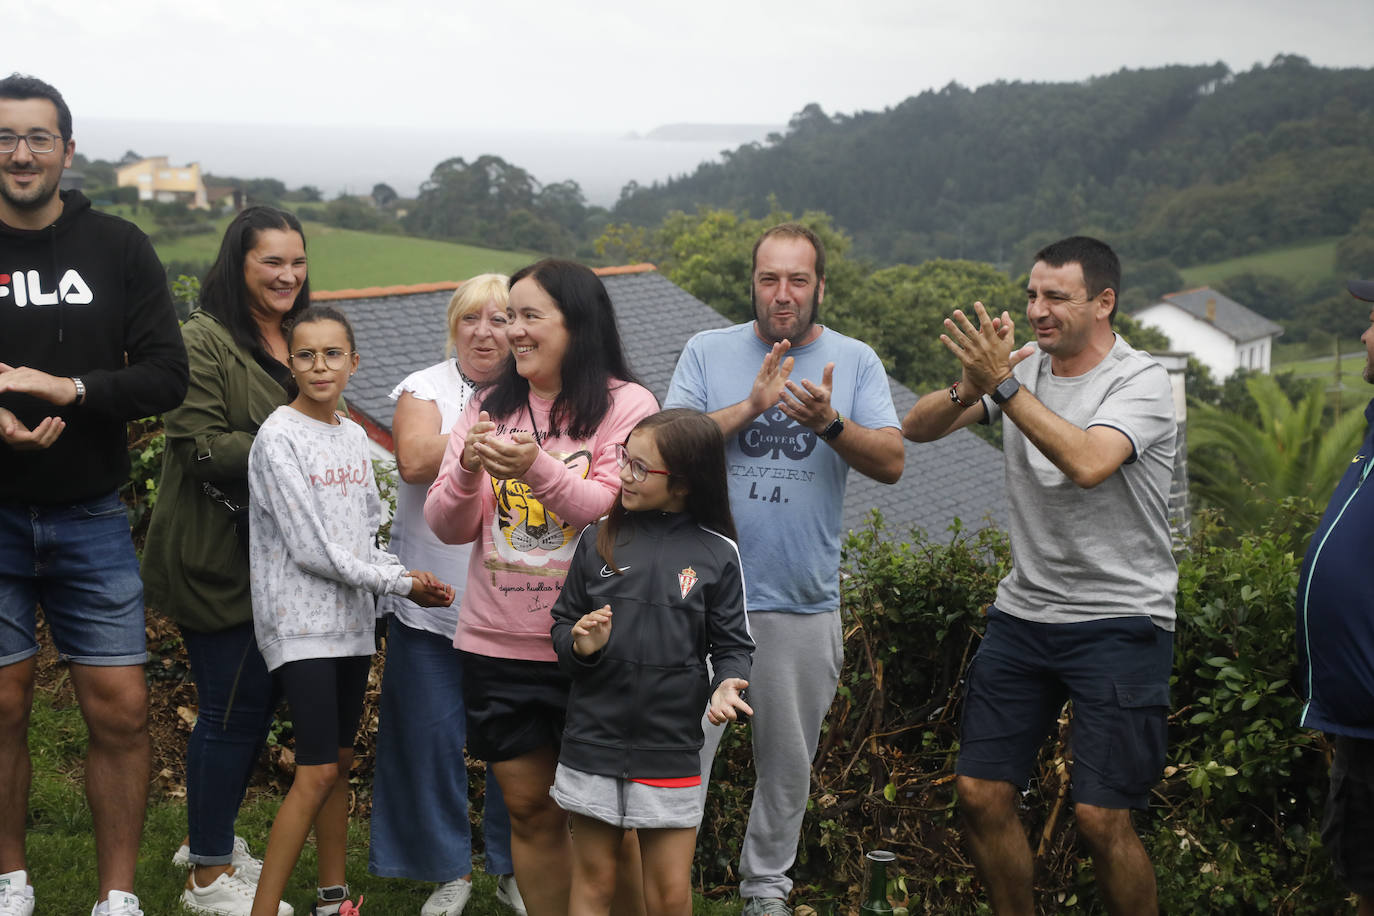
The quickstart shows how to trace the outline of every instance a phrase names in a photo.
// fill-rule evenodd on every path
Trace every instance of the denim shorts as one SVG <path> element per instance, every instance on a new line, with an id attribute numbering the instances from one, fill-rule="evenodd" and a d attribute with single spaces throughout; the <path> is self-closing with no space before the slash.
<path id="1" fill-rule="evenodd" d="M 961 744 L 956 770 L 960 775 L 1027 786 L 1040 747 L 1053 729 L 1066 699 L 1074 701 L 1069 740 L 1072 756 L 1071 791 L 1074 801 L 1112 809 L 1147 808 L 1149 793 L 1162 773 L 1165 760 L 1173 634 L 1154 625 L 1148 616 L 1118 617 L 1066 624 L 1038 623 L 989 608 L 986 633 L 966 675 Z"/>
<path id="2" fill-rule="evenodd" d="M 143 589 L 125 508 L 115 492 L 77 505 L 51 506 L 0 504 L 0 666 L 14 664 L 36 654 L 35 609 L 41 605 L 56 648 L 65 661 L 96 666 L 140 665 L 147 660 Z"/>
<path id="3" fill-rule="evenodd" d="M 1365 897 L 1374 896 L 1374 740 L 1336 735 L 1334 739 L 1334 755 L 1331 769 L 1330 788 L 1321 827 L 1321 838 L 1332 862 L 1333 870 L 1340 881 L 1353 892 Z"/>

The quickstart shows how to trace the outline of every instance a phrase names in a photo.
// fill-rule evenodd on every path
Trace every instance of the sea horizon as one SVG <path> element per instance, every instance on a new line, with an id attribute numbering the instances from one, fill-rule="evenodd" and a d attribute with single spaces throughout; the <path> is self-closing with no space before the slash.
<path id="1" fill-rule="evenodd" d="M 694 172 L 700 163 L 721 161 L 721 153 L 783 128 L 760 125 L 716 125 L 716 139 L 669 139 L 610 132 L 552 132 L 503 130 L 371 128 L 231 124 L 95 118 L 76 118 L 73 134 L 78 152 L 90 159 L 118 160 L 129 150 L 145 157 L 167 156 L 172 166 L 198 162 L 203 172 L 224 177 L 278 179 L 291 189 L 314 184 L 327 200 L 342 194 L 368 194 L 376 183 L 388 184 L 402 197 L 414 197 L 439 163 L 458 156 L 470 162 L 489 153 L 529 172 L 541 185 L 576 180 L 589 204 L 611 207 L 630 180 L 645 185 Z M 671 136 L 682 131 L 658 130 Z"/>

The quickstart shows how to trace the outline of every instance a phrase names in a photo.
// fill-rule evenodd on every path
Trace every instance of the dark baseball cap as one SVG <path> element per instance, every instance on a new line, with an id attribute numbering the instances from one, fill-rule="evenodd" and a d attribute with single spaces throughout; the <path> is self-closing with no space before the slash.
<path id="1" fill-rule="evenodd" d="M 1374 280 L 1351 280 L 1348 284 L 1348 289 L 1351 294 L 1357 298 L 1365 301 L 1374 302 Z"/>

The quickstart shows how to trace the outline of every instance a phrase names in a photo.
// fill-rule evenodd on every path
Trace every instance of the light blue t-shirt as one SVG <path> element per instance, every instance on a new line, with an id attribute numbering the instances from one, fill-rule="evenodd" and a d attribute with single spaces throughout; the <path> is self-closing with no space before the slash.
<path id="1" fill-rule="evenodd" d="M 731 504 L 738 533 L 750 611 L 822 613 L 839 607 L 839 568 L 842 508 L 849 465 L 813 432 L 773 407 L 725 442 Z M 689 341 L 677 364 L 664 407 L 687 407 L 709 412 L 736 404 L 748 396 L 761 364 L 772 347 L 757 336 L 753 322 L 699 333 Z M 834 362 L 831 403 L 845 418 L 868 428 L 899 427 L 885 370 L 874 351 L 862 342 L 826 328 L 814 342 L 788 351 L 795 361 L 790 380 L 821 382 L 825 365 Z"/>

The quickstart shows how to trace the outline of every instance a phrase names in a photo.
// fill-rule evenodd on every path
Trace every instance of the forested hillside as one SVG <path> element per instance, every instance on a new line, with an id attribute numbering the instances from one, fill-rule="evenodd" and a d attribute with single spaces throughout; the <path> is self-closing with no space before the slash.
<path id="1" fill-rule="evenodd" d="M 672 210 L 694 211 L 703 204 L 762 215 L 770 210 L 770 196 L 789 211 L 824 210 L 855 239 L 855 253 L 886 263 L 918 263 L 938 256 L 1023 264 L 1036 245 L 1072 231 L 1099 232 L 1136 262 L 1159 258 L 1180 267 L 1318 237 L 1345 236 L 1374 204 L 1374 69 L 1320 69 L 1301 57 L 1280 56 L 1267 65 L 1232 74 L 1224 64 L 1125 71 L 1073 84 L 997 83 L 971 90 L 957 84 L 919 94 L 886 111 L 828 115 L 812 104 L 793 118 L 786 134 L 727 153 L 723 162 L 700 165 L 694 174 L 651 187 L 627 186 L 613 214 L 616 220 L 656 226 Z"/>

